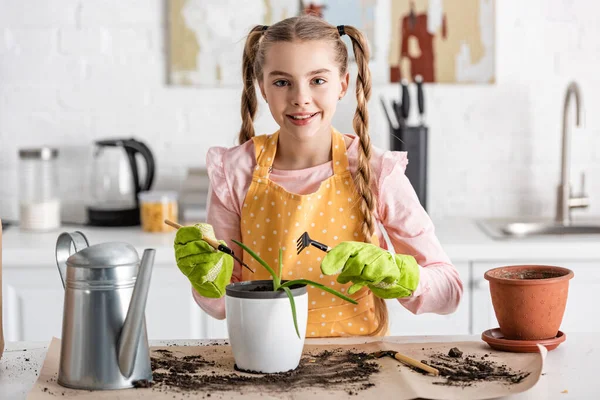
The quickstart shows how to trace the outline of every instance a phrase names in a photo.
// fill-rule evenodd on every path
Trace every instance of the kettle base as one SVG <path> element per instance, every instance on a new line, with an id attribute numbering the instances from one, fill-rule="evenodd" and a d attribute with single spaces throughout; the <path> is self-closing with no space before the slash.
<path id="1" fill-rule="evenodd" d="M 139 207 L 129 209 L 125 209 L 107 210 L 103 209 L 87 208 L 87 213 L 88 225 L 95 226 L 108 226 L 112 227 L 121 226 L 140 226 L 140 211 Z"/>

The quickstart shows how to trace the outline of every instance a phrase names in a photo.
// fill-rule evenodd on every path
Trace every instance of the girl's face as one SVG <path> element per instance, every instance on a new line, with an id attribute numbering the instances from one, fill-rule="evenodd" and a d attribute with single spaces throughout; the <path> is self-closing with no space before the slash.
<path id="1" fill-rule="evenodd" d="M 338 100 L 344 95 L 347 89 L 349 76 L 347 72 L 342 78 L 336 60 L 333 45 L 325 41 L 296 41 L 294 42 L 279 42 L 274 44 L 268 49 L 263 67 L 263 78 L 259 83 L 262 94 L 269 106 L 272 115 L 282 131 L 299 140 L 310 138 L 320 134 L 330 134 L 331 120 L 335 112 Z"/>

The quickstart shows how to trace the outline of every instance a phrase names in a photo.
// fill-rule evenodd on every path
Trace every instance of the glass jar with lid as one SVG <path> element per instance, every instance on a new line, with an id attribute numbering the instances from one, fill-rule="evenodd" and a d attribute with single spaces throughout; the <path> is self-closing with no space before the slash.
<path id="1" fill-rule="evenodd" d="M 178 221 L 178 194 L 174 191 L 141 191 L 138 196 L 140 204 L 140 218 L 143 232 L 169 232 L 175 229 L 167 225 L 163 222 L 167 219 L 176 222 Z"/>
<path id="2" fill-rule="evenodd" d="M 54 148 L 43 147 L 39 148 L 27 148 L 19 150 L 19 197 L 20 225 L 23 230 L 48 231 L 60 227 L 60 200 L 58 186 L 58 177 L 57 164 L 58 150 Z"/>

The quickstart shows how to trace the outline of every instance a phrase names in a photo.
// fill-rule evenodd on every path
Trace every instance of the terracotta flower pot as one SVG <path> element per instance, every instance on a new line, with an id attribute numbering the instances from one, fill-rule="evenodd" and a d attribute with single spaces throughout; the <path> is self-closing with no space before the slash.
<path id="1" fill-rule="evenodd" d="M 490 283 L 490 288 L 493 306 L 502 333 L 506 339 L 523 340 L 536 340 L 552 338 L 556 336 L 560 327 L 567 301 L 569 281 L 575 275 L 572 271 L 563 267 L 536 265 L 516 265 L 496 268 L 486 272 L 484 276 Z"/>

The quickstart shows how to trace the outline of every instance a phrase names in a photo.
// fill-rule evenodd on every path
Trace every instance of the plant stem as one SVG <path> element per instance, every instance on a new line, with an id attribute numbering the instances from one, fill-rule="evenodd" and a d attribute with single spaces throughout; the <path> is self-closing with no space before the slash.
<path id="1" fill-rule="evenodd" d="M 276 276 L 276 275 L 275 271 L 259 256 L 252 250 L 242 243 L 233 239 L 232 240 L 233 242 L 240 246 L 240 247 L 247 252 L 264 267 L 268 270 L 274 280 Z"/>
<path id="2" fill-rule="evenodd" d="M 312 285 L 330 293 L 340 298 L 353 304 L 358 304 L 354 299 L 350 298 L 335 290 L 324 285 L 310 280 L 304 279 L 299 279 L 295 280 L 289 281 L 279 287 L 284 288 L 289 287 L 293 285 L 298 284 Z"/>
<path id="3" fill-rule="evenodd" d="M 282 259 L 283 259 L 282 253 L 282 249 L 280 247 L 279 251 L 278 262 L 278 273 L 276 279 L 274 277 L 274 291 L 278 290 L 281 284 L 282 276 L 282 271 L 283 263 Z"/>
<path id="4" fill-rule="evenodd" d="M 278 274 L 257 254 L 243 243 L 232 239 L 233 242 L 238 245 L 258 262 L 271 274 L 273 286 L 273 291 L 281 290 L 285 291 L 290 301 L 294 325 L 299 339 L 301 339 L 297 321 L 297 316 L 294 297 L 291 291 L 290 287 L 294 285 L 312 285 L 330 293 L 344 300 L 353 304 L 358 304 L 356 301 L 331 288 L 319 283 L 305 279 L 300 279 L 288 281 L 281 285 L 281 279 L 283 264 L 282 248 L 279 249 L 278 268 Z"/>
<path id="5" fill-rule="evenodd" d="M 297 334 L 299 339 L 301 339 L 301 334 L 300 336 L 297 320 L 297 316 L 294 297 L 291 291 L 288 287 L 282 287 L 282 288 L 286 293 L 287 294 L 290 301 L 292 312 L 293 320 L 295 328 Z"/>

